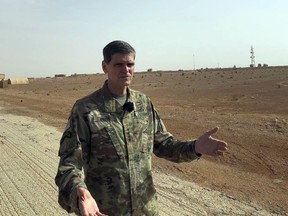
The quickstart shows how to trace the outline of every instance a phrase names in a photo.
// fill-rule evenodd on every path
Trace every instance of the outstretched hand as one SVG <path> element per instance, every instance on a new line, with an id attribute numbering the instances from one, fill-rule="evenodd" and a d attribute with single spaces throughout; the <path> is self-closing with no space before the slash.
<path id="1" fill-rule="evenodd" d="M 88 190 L 83 188 L 79 188 L 77 191 L 77 193 L 79 200 L 79 208 L 82 216 L 108 216 L 106 215 L 101 213 L 96 203 L 96 202 Z"/>
<path id="2" fill-rule="evenodd" d="M 228 149 L 228 144 L 224 141 L 213 138 L 211 135 L 216 133 L 217 132 L 219 128 L 217 127 L 213 129 L 209 131 L 208 131 L 202 135 L 198 138 L 195 144 L 195 149 L 196 153 L 207 154 L 205 155 L 214 156 L 220 156 L 224 155 L 225 151 L 229 150 Z"/>

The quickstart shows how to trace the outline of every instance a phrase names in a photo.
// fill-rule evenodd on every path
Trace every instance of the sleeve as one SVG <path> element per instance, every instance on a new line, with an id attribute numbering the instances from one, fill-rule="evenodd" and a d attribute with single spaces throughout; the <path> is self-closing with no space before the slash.
<path id="1" fill-rule="evenodd" d="M 55 182 L 59 189 L 58 196 L 58 202 L 60 206 L 70 213 L 72 212 L 79 213 L 78 204 L 77 189 L 81 187 L 83 188 L 87 188 L 84 182 L 82 169 L 85 158 L 85 154 L 83 154 L 82 147 L 88 145 L 90 138 L 89 128 L 86 121 L 85 122 L 84 116 L 79 114 L 74 106 L 63 134 L 60 142 L 59 155 L 60 159 L 57 174 L 55 178 Z"/>
<path id="2" fill-rule="evenodd" d="M 174 138 L 174 136 L 166 130 L 166 128 L 158 113 L 153 107 L 153 105 L 152 105 L 154 125 L 154 154 L 158 157 L 164 158 L 170 161 L 177 162 L 189 162 L 193 160 L 201 158 L 201 154 L 195 152 L 195 146 L 196 140 L 180 141 Z"/>

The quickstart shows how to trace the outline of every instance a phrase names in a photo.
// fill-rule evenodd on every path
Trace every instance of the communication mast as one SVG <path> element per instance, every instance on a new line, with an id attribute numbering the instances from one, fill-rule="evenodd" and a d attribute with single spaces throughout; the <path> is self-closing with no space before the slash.
<path id="1" fill-rule="evenodd" d="M 250 52 L 251 54 L 250 59 L 251 57 L 251 62 L 250 67 L 255 67 L 255 59 L 253 46 L 251 46 L 251 51 Z"/>

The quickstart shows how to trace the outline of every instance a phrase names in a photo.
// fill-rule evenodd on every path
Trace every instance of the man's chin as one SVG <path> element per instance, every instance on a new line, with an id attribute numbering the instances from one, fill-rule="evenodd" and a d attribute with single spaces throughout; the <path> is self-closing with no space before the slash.
<path id="1" fill-rule="evenodd" d="M 127 87 L 131 84 L 131 80 L 127 81 L 124 81 L 122 84 L 122 85 Z"/>

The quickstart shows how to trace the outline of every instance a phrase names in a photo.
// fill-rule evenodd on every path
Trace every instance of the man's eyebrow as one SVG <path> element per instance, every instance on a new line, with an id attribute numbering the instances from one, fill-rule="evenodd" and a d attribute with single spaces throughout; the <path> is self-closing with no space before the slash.
<path id="1" fill-rule="evenodd" d="M 128 63 L 122 62 L 117 62 L 112 65 L 135 65 L 135 62 L 126 62 Z"/>
<path id="2" fill-rule="evenodd" d="M 123 65 L 125 63 L 121 62 L 118 62 L 114 63 L 114 65 Z"/>

